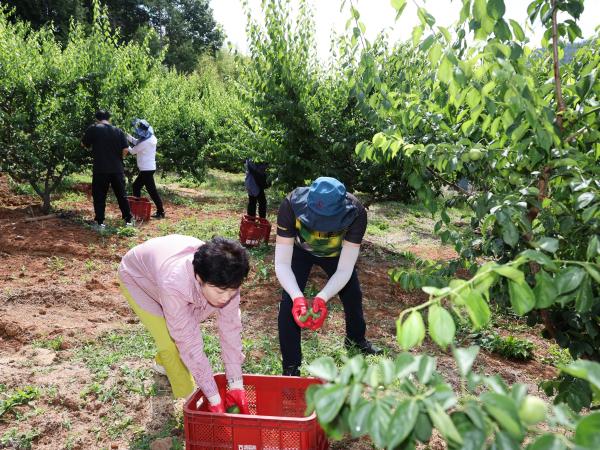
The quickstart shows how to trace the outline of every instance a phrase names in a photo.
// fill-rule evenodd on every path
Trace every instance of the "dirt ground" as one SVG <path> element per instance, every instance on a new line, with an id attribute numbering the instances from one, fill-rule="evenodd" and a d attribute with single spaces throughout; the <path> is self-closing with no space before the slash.
<path id="1" fill-rule="evenodd" d="M 33 217 L 41 215 L 36 198 L 11 193 L 5 175 L 0 177 L 0 384 L 9 389 L 26 386 L 39 386 L 52 393 L 42 395 L 34 404 L 20 408 L 20 419 L 0 416 L 0 437 L 11 428 L 37 430 L 31 444 L 34 449 L 63 449 L 128 448 L 135 433 L 151 434 L 165 429 L 177 414 L 164 386 L 158 395 L 147 397 L 131 394 L 119 400 L 125 407 L 131 423 L 114 439 L 104 430 L 116 416 L 113 404 L 90 395 L 81 396 L 94 377 L 88 365 L 74 357 L 83 345 L 94 342 L 108 332 L 138 328 L 136 319 L 119 293 L 115 272 L 121 257 L 131 246 L 162 233 L 159 220 L 142 224 L 137 237 L 124 239 L 116 235 L 102 236 L 85 226 L 82 220 L 93 218 L 92 204 L 85 197 L 73 204 L 67 213 L 46 220 L 28 221 Z M 395 319 L 403 306 L 417 303 L 426 298 L 420 293 L 406 293 L 390 283 L 387 271 L 392 267 L 383 249 L 368 241 L 357 265 L 362 284 L 369 339 L 386 345 L 395 352 Z M 277 332 L 276 313 L 280 289 L 273 274 L 269 278 L 242 290 L 243 304 L 244 337 L 252 339 L 270 338 L 275 349 Z M 498 373 L 510 382 L 519 381 L 529 384 L 534 392 L 538 381 L 553 375 L 554 369 L 536 359 L 526 363 L 509 361 L 484 352 L 478 360 L 479 369 L 490 374 Z M 205 212 L 180 204 L 166 203 L 167 222 L 175 223 L 192 215 L 200 220 L 221 217 L 239 218 L 237 211 Z M 453 256 L 450 249 L 428 245 L 425 249 L 411 243 L 409 251 L 442 260 Z M 428 343 L 426 349 L 439 356 L 439 369 L 452 377 L 454 366 L 451 358 Z M 371 448 L 367 440 L 355 441 L 348 440 L 335 444 L 332 448 L 357 450 Z M 148 360 L 128 360 L 128 370 L 142 369 Z M 547 344 L 530 332 L 521 334 L 533 340 L 543 350 Z M 35 343 L 58 338 L 55 348 L 45 348 Z M 119 217 L 115 202 L 108 204 L 107 216 Z M 342 331 L 342 325 L 335 321 L 322 333 Z M 322 284 L 323 274 L 313 273 L 312 282 Z M 202 200 L 195 189 L 188 189 L 187 195 Z M 181 439 L 181 428 L 166 433 Z M 84 195 L 90 190 L 84 184 L 78 187 Z M 108 367 L 109 377 L 119 367 Z M 260 358 L 260 352 L 246 356 Z"/>

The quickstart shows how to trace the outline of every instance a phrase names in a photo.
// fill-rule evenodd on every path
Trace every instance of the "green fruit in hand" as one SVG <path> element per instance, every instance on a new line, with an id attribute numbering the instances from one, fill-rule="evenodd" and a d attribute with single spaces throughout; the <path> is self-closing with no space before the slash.
<path id="1" fill-rule="evenodd" d="M 519 410 L 519 417 L 525 424 L 529 425 L 533 425 L 545 420 L 547 411 L 546 405 L 544 401 L 538 397 L 529 395 L 527 395 L 523 401 Z"/>
<path id="2" fill-rule="evenodd" d="M 303 315 L 299 316 L 299 318 L 300 322 L 305 323 L 308 319 L 311 314 L 310 315 L 310 311 Z"/>
<path id="3" fill-rule="evenodd" d="M 480 149 L 476 148 L 473 148 L 468 152 L 469 158 L 472 161 L 480 160 L 483 155 Z"/>
<path id="4" fill-rule="evenodd" d="M 237 405 L 233 405 L 229 407 L 228 407 L 226 411 L 231 414 L 238 414 L 240 413 L 240 409 Z"/>

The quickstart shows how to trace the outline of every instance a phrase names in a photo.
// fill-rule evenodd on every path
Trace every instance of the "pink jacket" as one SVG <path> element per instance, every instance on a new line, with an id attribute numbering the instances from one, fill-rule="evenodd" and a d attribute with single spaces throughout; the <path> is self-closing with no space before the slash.
<path id="1" fill-rule="evenodd" d="M 239 379 L 242 375 L 242 364 L 244 360 L 241 337 L 240 297 L 239 292 L 228 304 L 221 308 L 212 307 L 204 297 L 195 278 L 192 262 L 195 251 L 204 243 L 196 238 L 180 235 L 170 235 L 151 239 L 131 249 L 123 258 L 118 270 L 118 274 L 135 301 L 141 308 L 154 315 L 165 317 L 169 333 L 177 346 L 182 360 L 193 376 L 197 385 L 207 397 L 218 393 L 209 361 L 203 349 L 203 340 L 199 324 L 216 312 L 222 359 L 224 363 L 227 379 Z"/>

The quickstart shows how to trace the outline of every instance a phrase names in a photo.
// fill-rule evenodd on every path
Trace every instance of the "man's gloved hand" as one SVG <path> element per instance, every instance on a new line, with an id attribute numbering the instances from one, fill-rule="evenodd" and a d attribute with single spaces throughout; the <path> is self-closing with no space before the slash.
<path id="1" fill-rule="evenodd" d="M 239 408 L 239 414 L 250 414 L 249 409 L 245 391 L 244 389 L 234 389 L 226 392 L 225 405 L 227 412 L 231 407 L 236 406 Z"/>
<path id="2" fill-rule="evenodd" d="M 304 328 L 309 328 L 312 324 L 312 320 L 308 312 L 308 304 L 306 298 L 302 297 L 298 297 L 293 300 L 292 314 L 295 321 L 299 327 Z"/>
<path id="3" fill-rule="evenodd" d="M 322 327 L 324 322 L 327 317 L 328 311 L 325 300 L 320 297 L 315 297 L 312 303 L 312 307 L 311 314 L 312 323 L 310 329 L 315 331 Z"/>
<path id="4" fill-rule="evenodd" d="M 223 400 L 221 399 L 219 403 L 214 405 L 209 402 L 208 403 L 208 408 L 207 406 L 208 411 L 215 413 L 225 413 L 225 406 Z"/>

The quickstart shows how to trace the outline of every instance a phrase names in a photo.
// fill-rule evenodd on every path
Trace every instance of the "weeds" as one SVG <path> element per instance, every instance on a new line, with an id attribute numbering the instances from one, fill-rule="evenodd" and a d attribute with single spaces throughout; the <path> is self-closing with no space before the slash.
<path id="1" fill-rule="evenodd" d="M 3 434 L 0 438 L 0 443 L 2 447 L 11 448 L 21 450 L 28 450 L 32 448 L 32 444 L 35 439 L 40 435 L 40 431 L 34 428 L 26 432 L 21 432 L 16 428 L 11 428 Z"/>
<path id="2" fill-rule="evenodd" d="M 34 340 L 32 344 L 34 348 L 41 348 L 50 349 L 55 351 L 59 351 L 61 349 L 63 341 L 64 341 L 64 337 L 59 335 L 53 338 Z"/>
<path id="3" fill-rule="evenodd" d="M 574 360 L 568 350 L 569 349 L 562 348 L 556 344 L 551 344 L 547 350 L 547 354 L 540 359 L 542 363 L 551 365 L 555 367 L 565 366 L 571 363 Z"/>
<path id="4" fill-rule="evenodd" d="M 535 346 L 532 341 L 512 336 L 504 337 L 495 332 L 485 332 L 474 335 L 476 342 L 484 349 L 493 353 L 495 353 L 507 358 L 519 360 L 528 360 L 532 359 Z"/>
<path id="5" fill-rule="evenodd" d="M 66 262 L 64 258 L 57 256 L 53 256 L 49 258 L 48 257 L 47 267 L 53 272 L 60 272 L 64 270 L 66 266 Z"/>
<path id="6" fill-rule="evenodd" d="M 40 392 L 38 388 L 33 386 L 27 386 L 21 389 L 18 389 L 11 394 L 2 393 L 3 398 L 0 402 L 0 419 L 7 413 L 11 412 L 16 415 L 14 408 L 22 405 L 26 405 L 39 398 Z"/>

